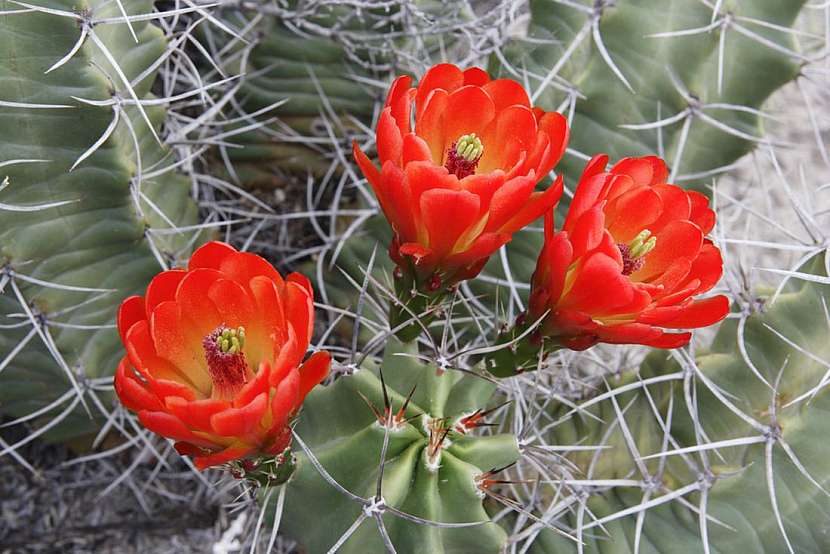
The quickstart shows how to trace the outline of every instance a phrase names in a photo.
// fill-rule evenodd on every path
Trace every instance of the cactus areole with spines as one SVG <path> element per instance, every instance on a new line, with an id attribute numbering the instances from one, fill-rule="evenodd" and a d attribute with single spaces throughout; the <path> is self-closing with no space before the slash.
<path id="1" fill-rule="evenodd" d="M 285 279 L 261 257 L 237 251 L 224 243 L 212 242 L 195 251 L 186 270 L 163 271 L 150 282 L 145 295 L 125 299 L 118 313 L 118 328 L 128 352 L 116 371 L 115 388 L 124 405 L 137 412 L 142 423 L 154 432 L 176 441 L 176 450 L 192 457 L 199 468 L 248 460 L 235 470 L 261 477 L 253 468 L 267 469 L 268 475 L 288 477 L 272 465 L 276 455 L 289 462 L 291 436 L 288 424 L 297 413 L 306 394 L 327 375 L 330 355 L 319 351 L 303 362 L 313 327 L 312 289 L 307 279 L 296 273 Z"/>

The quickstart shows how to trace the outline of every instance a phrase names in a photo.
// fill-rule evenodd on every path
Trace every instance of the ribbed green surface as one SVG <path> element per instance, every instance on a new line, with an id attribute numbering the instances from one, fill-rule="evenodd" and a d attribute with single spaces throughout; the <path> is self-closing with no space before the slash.
<path id="1" fill-rule="evenodd" d="M 428 438 L 422 417 L 415 417 L 411 422 L 390 434 L 382 491 L 385 503 L 416 516 L 438 522 L 469 522 L 490 521 L 475 485 L 475 477 L 489 470 L 503 467 L 515 461 L 519 455 L 517 441 L 512 435 L 464 436 L 451 432 L 448 437 L 452 443 L 443 451 L 438 471 L 427 469 L 424 452 Z M 383 411 L 383 390 L 376 370 L 364 368 L 349 376 L 342 377 L 329 387 L 315 389 L 307 398 L 296 430 L 331 476 L 347 489 L 365 498 L 374 497 L 384 431 L 360 394 Z M 486 407 L 493 392 L 493 385 L 481 379 L 451 371 L 438 376 L 434 366 L 423 365 L 412 357 L 412 351 L 393 342 L 388 345 L 381 367 L 389 392 L 393 413 L 397 413 L 414 384 L 418 386 L 406 412 L 407 418 L 424 414 L 454 422 L 461 416 Z M 305 455 L 300 454 L 297 471 L 289 482 L 281 530 L 295 538 L 312 554 L 327 552 L 361 513 L 361 505 L 330 486 L 317 472 Z M 398 553 L 498 553 L 507 536 L 497 524 L 489 523 L 468 528 L 450 529 L 410 523 L 388 513 L 382 517 Z M 356 554 L 385 552 L 375 521 L 369 517 L 338 552 Z"/>
<path id="2" fill-rule="evenodd" d="M 771 385 L 778 379 L 777 419 L 781 435 L 811 476 L 826 489 L 830 484 L 830 444 L 824 439 L 830 400 L 824 387 L 814 397 L 786 406 L 818 385 L 829 370 L 825 361 L 830 359 L 827 316 L 823 306 L 830 300 L 830 286 L 794 279 L 787 290 L 760 312 L 748 317 L 743 337 L 749 359 Z M 710 521 L 708 525 L 710 552 L 780 554 L 788 551 L 774 515 L 767 486 L 765 442 L 720 448 L 706 452 L 713 474 L 719 477 L 709 494 L 707 514 L 735 528 L 731 530 Z M 773 480 L 783 525 L 796 553 L 820 553 L 830 551 L 830 538 L 825 531 L 830 513 L 830 497 L 799 472 L 780 444 L 774 444 L 772 458 Z M 667 447 L 671 450 L 711 442 L 764 435 L 733 413 L 697 376 L 694 396 L 701 427 L 710 440 L 698 439 L 685 399 L 682 380 L 673 382 L 673 391 L 664 383 L 648 387 L 663 421 L 666 417 L 670 395 L 674 395 L 674 414 L 671 432 L 678 444 Z M 754 375 L 738 351 L 737 320 L 730 320 L 721 327 L 710 351 L 697 357 L 697 366 L 734 406 L 763 425 L 772 424 L 770 409 L 772 390 Z M 702 551 L 698 516 L 675 502 L 647 512 L 640 552 L 669 553 Z M 624 415 L 642 456 L 660 452 L 663 434 L 643 392 L 619 394 L 617 401 L 622 408 L 633 402 Z M 607 442 L 614 449 L 604 451 L 590 478 L 641 478 L 618 427 Z M 611 537 L 602 536 L 597 527 L 586 533 L 586 552 L 625 553 L 633 551 L 635 515 L 606 525 Z M 577 436 L 587 444 L 599 444 L 607 428 L 586 417 L 577 416 L 556 428 L 552 444 L 572 444 Z M 588 506 L 598 519 L 641 502 L 642 494 L 635 489 L 616 488 L 613 493 L 592 496 Z M 698 478 L 677 455 L 671 458 L 662 482 L 674 490 L 695 482 Z M 653 352 L 640 369 L 642 379 L 674 373 L 682 369 L 662 352 Z M 533 552 L 549 554 L 575 551 L 573 545 L 545 533 Z M 587 410 L 609 423 L 617 419 L 611 402 L 605 401 Z M 801 271 L 827 278 L 824 255 L 819 255 L 806 265 Z M 586 472 L 592 454 L 572 458 Z M 646 461 L 651 473 L 657 472 L 657 459 Z M 699 492 L 685 497 L 697 506 L 700 502 Z M 690 454 L 691 458 L 701 465 L 701 454 Z M 615 387 L 637 381 L 631 378 Z"/>
<path id="3" fill-rule="evenodd" d="M 99 149 L 70 172 L 71 165 L 103 135 L 113 118 L 112 106 L 88 106 L 71 97 L 105 101 L 115 95 L 129 101 L 131 96 L 100 48 L 89 38 L 69 62 L 48 74 L 43 73 L 70 50 L 80 35 L 79 25 L 72 19 L 41 12 L 0 16 L 0 100 L 21 103 L 68 105 L 67 109 L 0 107 L 0 163 L 23 159 L 47 161 L 0 166 L 0 177 L 8 176 L 11 185 L 0 193 L 0 203 L 20 206 L 69 201 L 64 206 L 31 212 L 0 211 L 0 264 L 19 274 L 60 285 L 115 290 L 107 294 L 54 289 L 14 279 L 34 312 L 58 323 L 48 326 L 59 351 L 82 384 L 83 378 L 111 375 L 123 351 L 113 321 L 121 298 L 140 291 L 161 267 L 148 246 L 145 230 L 170 228 L 168 223 L 142 198 L 140 204 L 145 217 L 141 218 L 135 204 L 139 190 L 179 226 L 197 223 L 197 207 L 190 198 L 189 182 L 173 170 L 131 186 L 131 180 L 137 181 L 138 166 L 134 140 L 123 118 L 113 134 Z M 72 387 L 64 372 L 36 335 L 0 374 L 0 411 L 18 417 L 42 407 Z M 132 22 L 139 42 L 135 44 L 125 23 L 95 25 L 94 32 L 131 81 L 163 54 L 166 42 L 160 30 L 148 22 Z M 139 144 L 142 174 L 171 165 L 175 160 L 168 149 L 159 146 L 134 104 L 124 106 Z M 194 240 L 193 232 L 156 236 L 155 243 L 168 264 L 187 256 Z M 48 7 L 78 13 L 87 9 L 96 19 L 121 16 L 116 3 L 51 1 Z M 70 437 L 94 430 L 98 424 L 79 409 L 51 433 L 52 438 Z M 9 284 L 0 300 L 0 324 L 27 321 L 9 315 L 23 313 Z M 4 358 L 31 329 L 29 325 L 0 333 L 0 361 Z M 156 72 L 151 72 L 133 87 L 139 98 L 149 99 Z M 150 13 L 153 2 L 129 0 L 122 3 L 129 14 Z M 158 133 L 163 122 L 164 110 L 156 106 L 144 108 Z M 2 0 L 0 10 L 11 11 L 21 6 Z M 44 423 L 59 413 L 57 409 L 42 419 Z M 108 325 L 101 330 L 76 327 Z M 104 406 L 113 406 L 104 395 Z"/>

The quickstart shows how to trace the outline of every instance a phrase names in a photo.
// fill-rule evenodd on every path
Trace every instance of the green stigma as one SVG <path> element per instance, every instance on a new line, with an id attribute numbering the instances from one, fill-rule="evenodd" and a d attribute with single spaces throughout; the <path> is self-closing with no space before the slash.
<path id="1" fill-rule="evenodd" d="M 245 342 L 245 331 L 244 327 L 240 326 L 235 329 L 225 328 L 216 338 L 216 343 L 222 353 L 235 354 L 241 352 Z"/>
<path id="2" fill-rule="evenodd" d="M 470 162 L 478 160 L 483 154 L 484 147 L 480 139 L 476 135 L 474 132 L 460 137 L 456 142 L 456 155 Z"/>
<path id="3" fill-rule="evenodd" d="M 629 250 L 628 255 L 633 259 L 641 258 L 650 252 L 655 248 L 657 241 L 657 237 L 652 235 L 650 230 L 642 230 L 629 244 Z"/>

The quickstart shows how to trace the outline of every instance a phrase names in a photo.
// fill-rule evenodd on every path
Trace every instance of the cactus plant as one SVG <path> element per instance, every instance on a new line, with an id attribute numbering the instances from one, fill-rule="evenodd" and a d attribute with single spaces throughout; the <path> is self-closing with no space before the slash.
<path id="1" fill-rule="evenodd" d="M 117 5 L 95 1 L 80 7 L 70 2 L 57 2 L 49 8 L 26 8 L 4 0 L 0 20 L 0 119 L 4 133 L 0 157 L 0 176 L 8 181 L 0 192 L 0 247 L 3 332 L 0 337 L 0 412 L 18 417 L 38 417 L 52 438 L 69 438 L 96 431 L 107 416 L 112 402 L 101 387 L 114 372 L 121 349 L 113 325 L 115 308 L 123 297 L 144 286 L 161 264 L 170 264 L 187 255 L 204 230 L 174 231 L 198 223 L 197 208 L 190 196 L 190 182 L 174 171 L 161 171 L 174 163 L 169 150 L 157 141 L 165 113 L 150 91 L 157 72 L 147 70 L 165 51 L 165 37 L 152 22 L 136 18 L 130 25 L 138 41 L 136 45 Z M 123 2 L 127 14 L 145 14 L 152 8 L 149 0 Z"/>
<path id="2" fill-rule="evenodd" d="M 830 505 L 825 442 L 814 438 L 821 434 L 828 395 L 825 390 L 828 322 L 824 308 L 828 301 L 826 254 L 815 257 L 800 269 L 806 280 L 796 279 L 769 305 L 748 316 L 740 334 L 737 318 L 722 325 L 711 347 L 694 358 L 651 353 L 637 373 L 624 376 L 596 401 L 586 399 L 584 410 L 613 425 L 600 425 L 562 405 L 555 411 L 551 442 L 566 445 L 578 437 L 586 443 L 608 445 L 608 450 L 571 456 L 574 465 L 588 480 L 631 480 L 635 483 L 600 486 L 593 490 L 575 486 L 573 493 L 586 492 L 591 495 L 584 507 L 602 524 L 609 537 L 594 536 L 593 525 L 582 525 L 586 551 L 624 551 L 639 536 L 640 552 L 694 551 L 703 547 L 712 552 L 822 552 L 830 548 L 826 535 L 811 531 L 811 522 L 821 521 Z M 575 551 L 572 545 L 542 530 L 542 537 L 532 551 L 542 553 Z M 644 516 L 621 519 L 614 515 L 628 507 Z M 661 500 L 667 504 L 645 511 L 644 502 Z M 676 503 L 683 498 L 697 508 L 698 514 Z M 668 430 L 672 442 L 664 443 Z M 633 439 L 629 444 L 625 437 L 627 431 Z M 742 342 L 746 357 L 740 354 Z M 647 383 L 651 398 L 645 394 Z"/>
<path id="3" fill-rule="evenodd" d="M 338 552 L 383 552 L 385 539 L 378 529 L 381 519 L 388 538 L 399 552 L 498 552 L 507 539 L 505 532 L 493 522 L 482 504 L 489 472 L 513 464 L 519 455 L 517 441 L 511 434 L 480 435 L 476 429 L 484 422 L 495 386 L 480 376 L 441 371 L 438 367 L 418 361 L 416 349 L 391 339 L 378 367 L 364 367 L 337 380 L 331 387 L 315 390 L 307 400 L 295 432 L 304 445 L 298 452 L 296 473 L 286 485 L 285 504 L 292 507 L 283 514 L 282 529 L 299 540 L 311 552 L 325 552 L 338 543 Z M 323 471 L 351 494 L 338 490 L 319 475 Z M 325 512 L 328 523 L 323 527 L 308 524 Z M 361 523 L 369 515 L 376 519 Z"/>

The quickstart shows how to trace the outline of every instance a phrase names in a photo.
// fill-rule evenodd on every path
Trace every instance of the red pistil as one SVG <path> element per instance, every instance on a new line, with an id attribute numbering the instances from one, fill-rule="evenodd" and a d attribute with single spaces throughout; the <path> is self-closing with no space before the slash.
<path id="1" fill-rule="evenodd" d="M 449 173 L 454 174 L 460 179 L 475 173 L 478 164 L 481 156 L 478 157 L 472 160 L 469 160 L 461 156 L 457 151 L 457 143 L 454 141 L 448 151 L 445 166 Z"/>
<path id="2" fill-rule="evenodd" d="M 622 274 L 628 276 L 640 269 L 645 263 L 644 257 L 632 257 L 630 253 L 631 251 L 630 247 L 626 244 L 618 243 L 617 246 L 619 248 L 623 261 L 623 265 Z"/>

